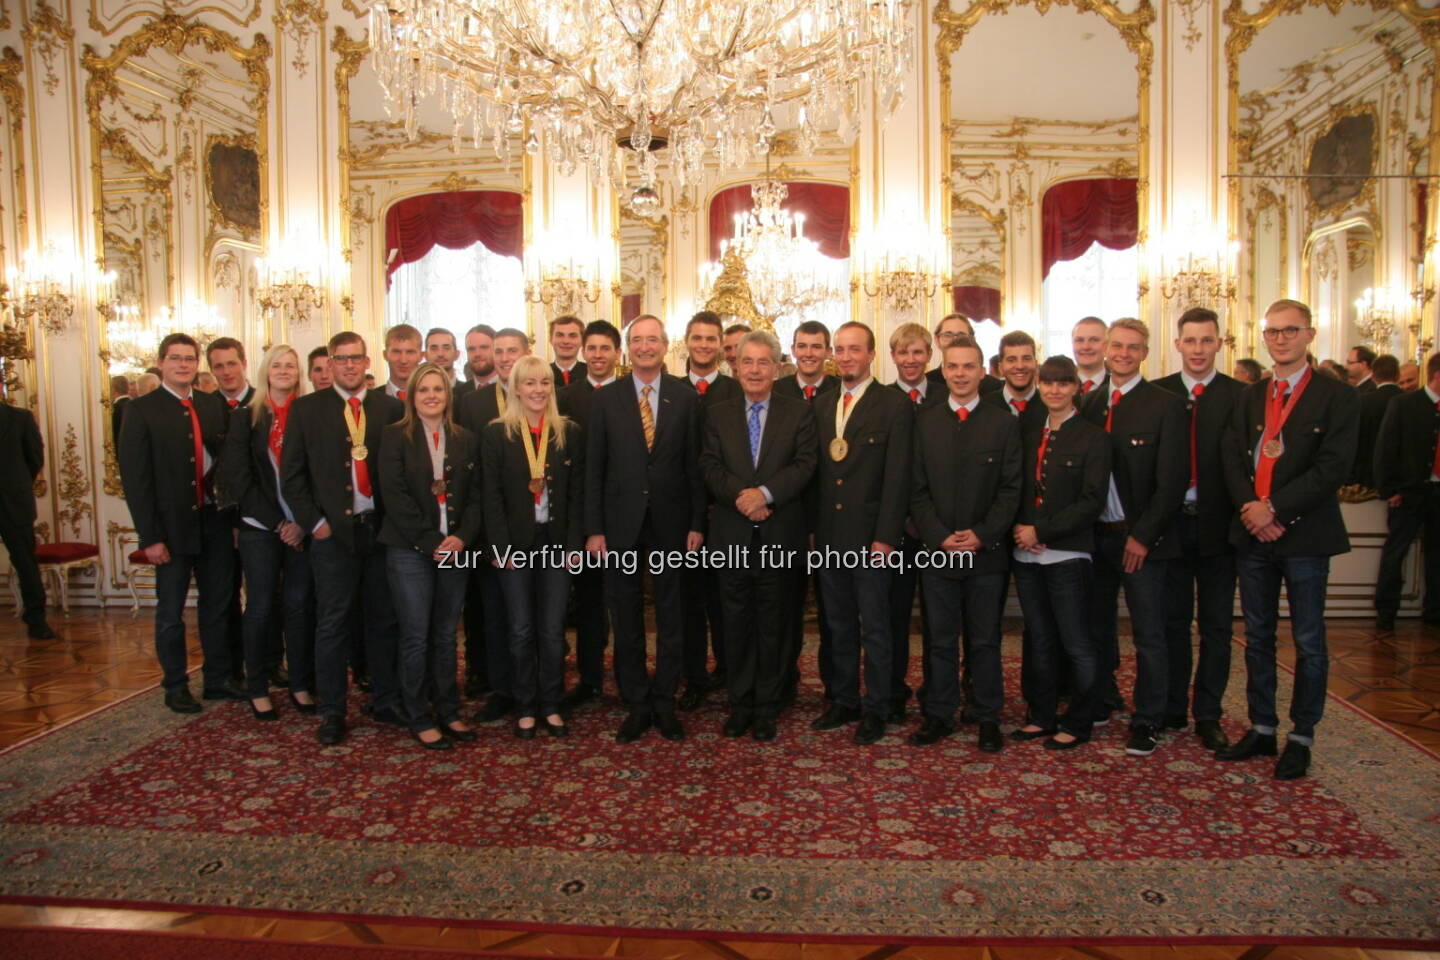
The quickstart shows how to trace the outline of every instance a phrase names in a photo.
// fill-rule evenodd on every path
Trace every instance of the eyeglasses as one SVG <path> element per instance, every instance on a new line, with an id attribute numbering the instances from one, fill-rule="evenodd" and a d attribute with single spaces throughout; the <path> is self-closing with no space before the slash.
<path id="1" fill-rule="evenodd" d="M 1310 329 L 1308 327 L 1292 326 L 1286 326 L 1288 327 L 1268 328 L 1263 329 L 1262 334 L 1264 338 L 1269 341 L 1274 341 L 1283 340 L 1287 341 L 1294 340 L 1302 330 Z"/>
<path id="2" fill-rule="evenodd" d="M 330 359 L 332 363 L 341 363 L 343 364 L 363 362 L 366 358 L 366 354 L 350 354 L 348 355 L 331 355 Z"/>
<path id="3" fill-rule="evenodd" d="M 947 344 L 956 340 L 962 337 L 968 337 L 972 335 L 963 331 L 946 331 L 948 332 L 937 333 L 935 336 L 936 341 L 941 344 Z"/>
<path id="4" fill-rule="evenodd" d="M 180 364 L 194 364 L 198 363 L 198 357 L 186 355 L 167 354 L 163 359 L 163 361 Z"/>

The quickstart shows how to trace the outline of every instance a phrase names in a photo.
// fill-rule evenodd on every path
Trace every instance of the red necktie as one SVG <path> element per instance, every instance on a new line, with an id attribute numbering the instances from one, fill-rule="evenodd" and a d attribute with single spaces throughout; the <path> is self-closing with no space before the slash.
<path id="1" fill-rule="evenodd" d="M 918 389 L 913 388 L 908 391 L 909 397 L 913 403 L 918 404 L 920 401 L 920 395 Z"/>
<path id="2" fill-rule="evenodd" d="M 1017 413 L 1022 414 L 1025 412 L 1028 404 L 1028 400 L 1018 399 L 1012 399 L 1011 402 Z"/>
<path id="3" fill-rule="evenodd" d="M 1270 432 L 1268 428 L 1271 423 L 1278 423 L 1283 409 L 1285 397 L 1289 389 L 1289 381 L 1278 379 L 1269 395 L 1266 413 L 1266 429 L 1262 431 L 1262 437 L 1268 436 Z M 1262 500 L 1268 499 L 1273 482 L 1273 470 L 1278 458 L 1266 457 L 1262 451 L 1256 471 L 1255 487 L 1258 498 Z"/>
<path id="4" fill-rule="evenodd" d="M 403 390 L 399 390 L 397 393 L 397 399 L 402 403 L 406 401 L 407 397 L 407 391 Z"/>
<path id="5" fill-rule="evenodd" d="M 1205 384 L 1196 383 L 1192 388 L 1192 395 L 1191 412 L 1189 428 L 1190 456 L 1190 476 L 1189 489 L 1195 489 L 1198 484 L 1198 471 L 1197 452 L 1196 425 L 1198 417 L 1198 400 L 1205 390 Z"/>
<path id="6" fill-rule="evenodd" d="M 814 385 L 808 385 L 803 388 L 806 400 L 809 401 L 813 400 L 814 395 L 816 388 Z"/>
<path id="7" fill-rule="evenodd" d="M 368 470 L 367 460 L 353 460 L 357 490 L 362 496 L 369 498 L 373 496 Z M 350 397 L 348 401 L 350 406 L 353 419 L 358 424 L 360 420 L 361 402 L 358 397 Z"/>
<path id="8" fill-rule="evenodd" d="M 202 430 L 198 414 L 189 398 L 181 399 L 182 404 L 188 412 L 190 417 L 192 430 L 194 450 L 194 464 L 197 507 L 204 507 L 206 480 L 204 468 L 204 448 Z"/>
<path id="9" fill-rule="evenodd" d="M 1115 407 L 1121 400 L 1123 396 L 1122 392 L 1117 389 L 1112 392 L 1110 405 L 1107 407 L 1105 428 L 1107 433 L 1112 431 L 1113 421 L 1113 415 Z"/>
<path id="10" fill-rule="evenodd" d="M 961 407 L 956 410 L 958 419 L 962 423 L 967 421 L 971 411 L 965 407 Z"/>
<path id="11" fill-rule="evenodd" d="M 707 392 L 709 387 L 709 381 L 702 379 L 696 382 L 696 388 L 700 396 L 704 396 Z"/>
<path id="12" fill-rule="evenodd" d="M 238 404 L 238 400 L 232 399 L 227 398 L 227 402 L 229 407 L 233 410 Z"/>
<path id="13" fill-rule="evenodd" d="M 843 409 L 847 412 L 854 398 L 851 393 L 847 392 L 844 396 L 843 401 Z"/>
<path id="14" fill-rule="evenodd" d="M 1093 380 L 1088 379 L 1083 382 L 1081 389 L 1082 395 L 1088 393 L 1088 391 L 1094 387 L 1095 383 Z"/>
<path id="15" fill-rule="evenodd" d="M 562 370 L 562 376 L 564 385 L 569 385 L 571 381 L 571 372 L 568 370 Z"/>
<path id="16" fill-rule="evenodd" d="M 437 502 L 443 511 L 446 501 L 446 493 L 442 488 L 436 495 Z M 432 435 L 435 448 L 437 451 L 440 449 L 441 433 L 435 431 Z"/>
<path id="17" fill-rule="evenodd" d="M 1035 505 L 1040 506 L 1043 501 L 1042 493 L 1043 487 L 1044 463 L 1051 430 L 1047 425 L 1043 430 L 1041 443 L 1038 449 L 1035 476 L 1036 488 Z"/>
<path id="18" fill-rule="evenodd" d="M 270 452 L 276 463 L 280 461 L 283 443 L 283 439 L 294 394 L 282 405 L 273 405 L 273 418 L 268 440 L 268 445 Z"/>

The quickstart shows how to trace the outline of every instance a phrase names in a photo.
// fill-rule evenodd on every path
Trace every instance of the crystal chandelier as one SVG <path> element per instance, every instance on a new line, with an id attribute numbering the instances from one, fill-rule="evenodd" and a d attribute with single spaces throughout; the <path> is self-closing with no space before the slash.
<path id="1" fill-rule="evenodd" d="M 680 187 L 700 181 L 705 156 L 713 146 L 723 167 L 734 168 L 767 147 L 777 131 L 774 110 L 789 104 L 803 153 L 813 149 L 821 132 L 837 128 L 848 141 L 858 133 L 862 82 L 872 83 L 887 116 L 900 102 L 912 47 L 911 0 L 378 0 L 371 7 L 372 51 L 389 110 L 402 116 L 408 135 L 417 136 L 419 101 L 437 92 L 452 118 L 455 144 L 467 133 L 478 147 L 488 134 L 498 155 L 507 155 L 509 136 L 527 132 L 526 151 L 545 150 L 568 173 L 581 166 L 624 182 L 624 148 L 643 154 L 642 177 L 653 183 L 656 149 L 672 147 L 672 169 Z"/>
<path id="2" fill-rule="evenodd" d="M 950 286 L 950 252 L 943 234 L 928 235 L 923 221 L 911 211 L 859 236 L 856 255 L 859 284 L 865 294 L 897 311 L 908 312 L 916 309 L 939 291 Z"/>
<path id="3" fill-rule="evenodd" d="M 1388 352 L 1393 338 L 1405 317 L 1409 305 L 1406 295 L 1398 288 L 1388 284 L 1377 287 L 1368 288 L 1354 302 L 1356 314 L 1356 327 L 1370 347 L 1380 352 Z"/>

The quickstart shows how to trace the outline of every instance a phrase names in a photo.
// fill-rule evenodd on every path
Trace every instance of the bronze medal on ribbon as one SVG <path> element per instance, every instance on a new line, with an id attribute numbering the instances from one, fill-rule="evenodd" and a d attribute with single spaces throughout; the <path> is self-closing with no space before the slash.
<path id="1" fill-rule="evenodd" d="M 539 494 L 544 490 L 545 482 L 543 478 L 538 477 L 530 480 L 528 486 L 532 494 Z"/>
<path id="2" fill-rule="evenodd" d="M 432 482 L 431 490 L 432 494 L 438 497 L 445 494 L 446 490 L 446 484 L 444 480 L 436 480 Z"/>
<path id="3" fill-rule="evenodd" d="M 849 444 L 843 437 L 836 437 L 830 441 L 829 448 L 829 453 L 832 459 L 837 462 L 844 460 L 848 454 Z"/>
<path id="4" fill-rule="evenodd" d="M 351 453 L 352 459 L 359 461 L 363 461 L 367 459 L 368 455 L 368 448 L 362 444 L 352 446 Z"/>
<path id="5" fill-rule="evenodd" d="M 1262 450 L 1262 454 L 1266 457 L 1272 459 L 1276 459 L 1283 454 L 1283 446 L 1281 442 L 1278 438 L 1272 438 L 1264 443 Z"/>

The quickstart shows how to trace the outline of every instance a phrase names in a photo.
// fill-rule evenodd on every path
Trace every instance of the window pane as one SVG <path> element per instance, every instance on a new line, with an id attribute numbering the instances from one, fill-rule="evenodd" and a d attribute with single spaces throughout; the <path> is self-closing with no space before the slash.
<path id="1" fill-rule="evenodd" d="M 1070 331 L 1078 320 L 1086 316 L 1096 316 L 1108 322 L 1124 316 L 1138 316 L 1138 246 L 1115 252 L 1095 242 L 1079 259 L 1056 262 L 1044 282 L 1042 298 L 1044 352 L 1040 360 L 1052 355 L 1071 353 Z"/>

